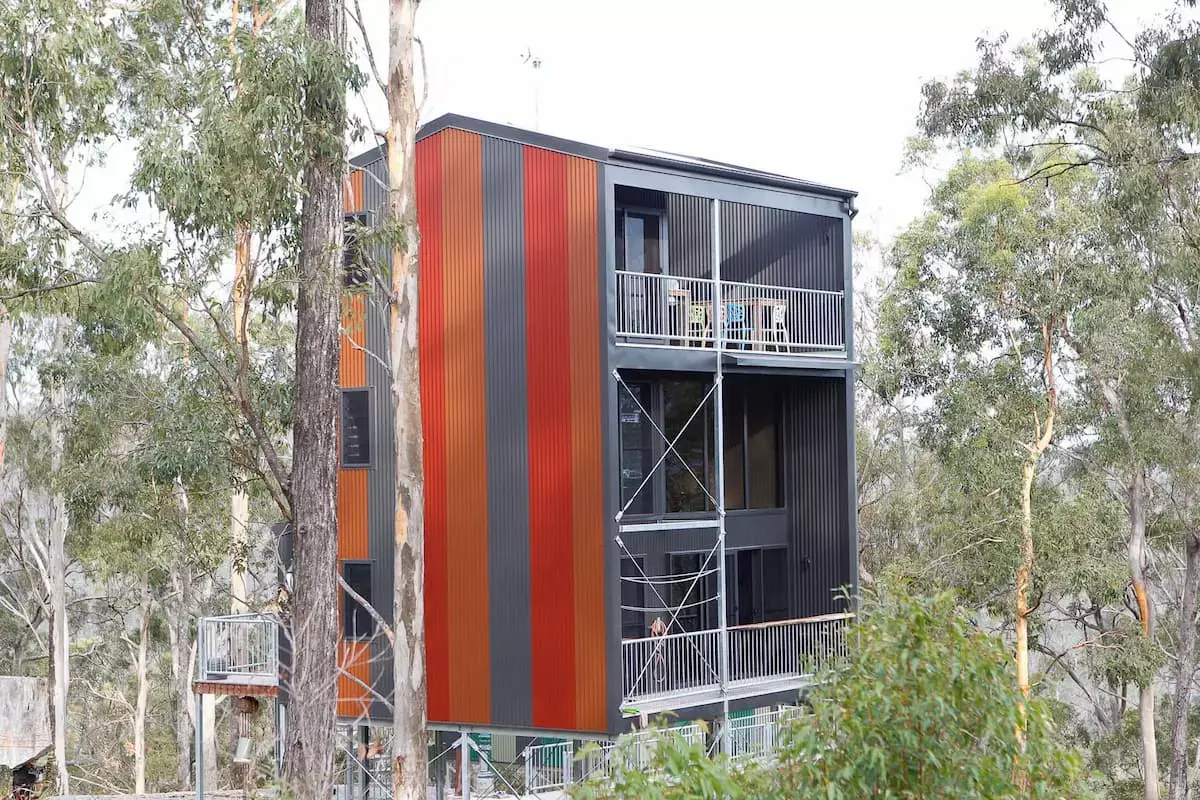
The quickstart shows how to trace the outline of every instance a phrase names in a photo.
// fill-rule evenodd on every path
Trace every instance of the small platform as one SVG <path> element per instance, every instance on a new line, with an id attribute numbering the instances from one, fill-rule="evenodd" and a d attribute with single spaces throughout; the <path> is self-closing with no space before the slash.
<path id="1" fill-rule="evenodd" d="M 267 697 L 279 697 L 279 682 L 268 677 L 248 676 L 240 676 L 235 679 L 221 680 L 197 680 L 192 683 L 192 692 L 197 694 Z"/>

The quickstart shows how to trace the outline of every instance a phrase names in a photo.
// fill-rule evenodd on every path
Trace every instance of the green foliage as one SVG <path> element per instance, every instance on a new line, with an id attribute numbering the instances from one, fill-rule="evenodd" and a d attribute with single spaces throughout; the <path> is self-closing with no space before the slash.
<path id="1" fill-rule="evenodd" d="M 777 765 L 731 765 L 725 758 L 705 759 L 702 748 L 665 737 L 658 745 L 653 770 L 619 769 L 609 783 L 601 780 L 579 790 L 574 797 L 671 798 L 693 797 L 830 799 L 835 798 L 1085 798 L 1089 792 L 1080 754 L 1062 745 L 1047 703 L 1035 697 L 1023 705 L 1012 676 L 1011 661 L 1001 642 L 979 630 L 948 593 L 923 598 L 894 589 L 869 602 L 851 636 L 850 659 L 813 686 L 807 701 L 809 713 L 798 717 L 785 739 Z M 1017 728 L 1024 727 L 1024 744 L 1018 739 Z"/>

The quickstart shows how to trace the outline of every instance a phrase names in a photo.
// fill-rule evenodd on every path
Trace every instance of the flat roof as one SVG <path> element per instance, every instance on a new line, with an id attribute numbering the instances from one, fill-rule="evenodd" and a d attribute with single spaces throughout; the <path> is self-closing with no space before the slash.
<path id="1" fill-rule="evenodd" d="M 819 194 L 848 200 L 857 196 L 856 191 L 829 186 L 779 174 L 712 160 L 668 152 L 639 148 L 603 147 L 456 114 L 445 114 L 421 126 L 417 133 L 417 141 L 446 129 L 453 128 L 606 163 L 647 166 L 715 177 L 745 183 Z M 352 159 L 352 163 L 360 165 L 375 161 L 382 146 Z"/>

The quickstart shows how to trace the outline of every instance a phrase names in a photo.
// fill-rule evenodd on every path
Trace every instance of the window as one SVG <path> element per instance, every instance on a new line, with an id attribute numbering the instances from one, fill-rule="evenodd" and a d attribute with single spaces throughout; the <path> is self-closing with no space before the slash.
<path id="1" fill-rule="evenodd" d="M 651 212 L 620 211 L 617 216 L 617 241 L 618 269 L 638 273 L 661 274 L 665 272 L 666 259 L 662 256 L 665 243 L 663 219 L 659 213 Z"/>
<path id="2" fill-rule="evenodd" d="M 762 550 L 763 621 L 775 621 L 787 619 L 789 615 L 789 568 L 786 548 L 769 548 Z"/>
<path id="3" fill-rule="evenodd" d="M 681 630 L 690 632 L 717 627 L 718 611 L 715 573 L 700 579 L 693 588 L 694 579 L 704 565 L 707 554 L 695 553 L 670 554 L 669 560 L 670 574 L 676 578 L 669 586 L 668 605 L 672 610 L 680 609 L 675 622 Z M 715 569 L 715 561 L 710 561 L 708 569 Z"/>
<path id="4" fill-rule="evenodd" d="M 714 506 L 708 495 L 716 496 L 713 399 L 707 397 L 712 383 L 695 378 L 630 385 L 637 402 L 623 389 L 619 392 L 620 463 L 623 506 L 633 498 L 627 514 L 683 514 L 713 512 Z M 725 380 L 724 409 L 724 489 L 726 510 L 780 508 L 778 449 L 781 406 L 775 381 L 733 375 Z M 654 479 L 637 491 L 667 444 L 678 436 L 673 451 L 667 453 Z M 656 432 L 639 407 L 638 402 L 657 419 L 666 441 Z"/>
<path id="5" fill-rule="evenodd" d="M 370 398 L 368 389 L 348 389 L 341 392 L 341 467 L 368 466 L 371 461 L 371 449 L 369 419 Z"/>
<path id="6" fill-rule="evenodd" d="M 622 639 L 635 639 L 647 637 L 649 629 L 645 619 L 645 613 L 641 609 L 646 608 L 645 595 L 646 584 L 642 580 L 642 569 L 643 559 L 637 558 L 622 557 L 621 564 Z"/>
<path id="7" fill-rule="evenodd" d="M 663 429 L 668 441 L 679 438 L 675 445 L 675 451 L 668 454 L 664 464 L 666 484 L 666 513 L 703 512 L 712 508 L 701 481 L 712 486 L 712 464 L 709 452 L 709 432 L 711 425 L 709 410 L 710 400 L 697 412 L 697 408 L 707 393 L 708 385 L 696 380 L 663 381 Z"/>
<path id="8" fill-rule="evenodd" d="M 621 507 L 633 500 L 626 513 L 631 514 L 647 514 L 653 512 L 654 482 L 648 482 L 643 488 L 642 484 L 654 464 L 652 446 L 654 432 L 642 409 L 650 410 L 650 387 L 645 384 L 629 384 L 632 395 L 623 389 L 619 390 L 620 437 L 621 449 Z"/>
<path id="9" fill-rule="evenodd" d="M 375 622 L 366 608 L 343 590 L 342 607 L 342 625 L 344 638 L 358 640 L 371 638 L 375 631 Z M 369 603 L 373 602 L 371 590 L 371 564 L 364 562 L 343 562 L 343 577 L 346 583 L 359 595 Z"/>
<path id="10" fill-rule="evenodd" d="M 344 216 L 343 267 L 343 284 L 347 287 L 355 287 L 367 283 L 369 275 L 360 245 L 359 237 L 366 222 L 366 214 L 349 214 Z"/>
<path id="11" fill-rule="evenodd" d="M 777 418 L 779 408 L 776 395 L 770 384 L 765 384 L 762 391 L 747 392 L 746 405 L 747 433 L 746 462 L 749 508 L 774 508 L 779 506 L 777 487 Z"/>
<path id="12" fill-rule="evenodd" d="M 745 419 L 744 390 L 741 384 L 728 380 L 725 387 L 724 404 L 724 416 L 725 420 L 724 435 L 725 454 L 724 465 L 724 485 L 726 510 L 746 508 L 745 487 L 745 449 L 744 445 Z"/>

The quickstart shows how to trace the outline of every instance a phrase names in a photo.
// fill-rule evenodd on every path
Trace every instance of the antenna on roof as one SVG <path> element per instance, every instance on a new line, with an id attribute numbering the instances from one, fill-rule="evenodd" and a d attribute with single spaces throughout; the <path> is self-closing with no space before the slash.
<path id="1" fill-rule="evenodd" d="M 541 58 L 533 53 L 531 48 L 528 45 L 526 51 L 521 57 L 522 64 L 527 64 L 532 67 L 534 78 L 534 129 L 539 130 L 539 101 L 540 79 L 540 69 L 543 63 Z"/>

